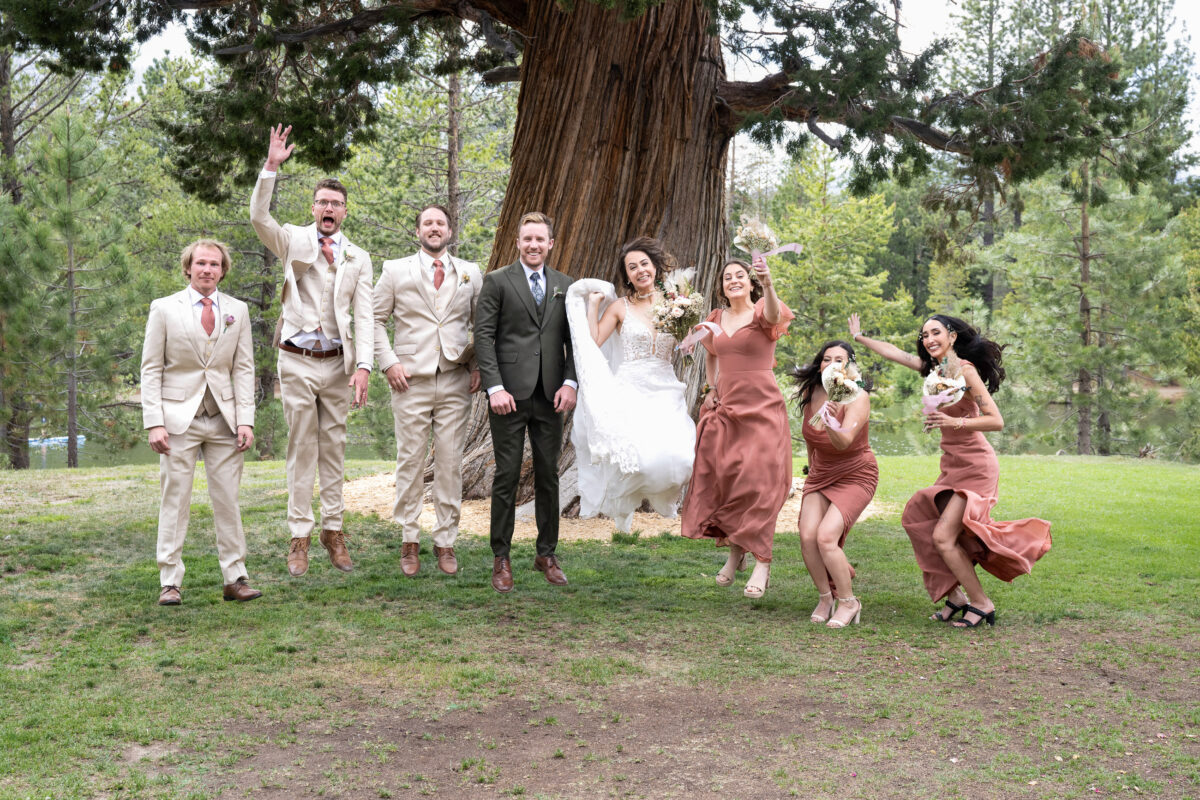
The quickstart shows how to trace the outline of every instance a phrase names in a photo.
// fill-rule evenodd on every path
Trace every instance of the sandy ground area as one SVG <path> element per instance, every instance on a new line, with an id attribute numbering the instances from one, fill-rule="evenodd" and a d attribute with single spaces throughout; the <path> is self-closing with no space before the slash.
<path id="1" fill-rule="evenodd" d="M 391 519 L 394 497 L 394 475 L 389 473 L 364 477 L 347 483 L 344 488 L 344 498 L 347 511 L 375 515 L 385 519 Z M 610 541 L 615 528 L 611 520 L 601 517 L 592 519 L 562 518 L 560 525 L 560 540 L 593 540 Z M 463 503 L 460 525 L 460 532 L 486 536 L 489 530 L 490 500 L 468 500 Z M 680 519 L 667 519 L 656 513 L 635 513 L 631 529 L 648 536 L 666 533 L 678 535 L 680 531 Z M 791 492 L 777 519 L 777 531 L 797 531 L 803 478 L 794 478 Z M 536 529 L 531 502 L 518 509 L 514 538 L 520 540 L 536 540 Z M 427 501 L 420 519 L 421 528 L 431 530 L 436 522 L 432 505 Z M 879 512 L 873 501 L 858 519 L 866 519 Z"/>

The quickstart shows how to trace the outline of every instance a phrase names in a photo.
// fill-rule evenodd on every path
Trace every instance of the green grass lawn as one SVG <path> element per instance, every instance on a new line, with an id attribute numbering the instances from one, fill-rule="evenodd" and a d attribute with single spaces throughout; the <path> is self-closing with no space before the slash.
<path id="1" fill-rule="evenodd" d="M 1052 520 L 1053 548 L 1032 573 L 1009 585 L 983 577 L 999 611 L 996 629 L 965 632 L 935 624 L 898 514 L 910 494 L 937 477 L 937 457 L 882 457 L 878 515 L 857 525 L 846 544 L 864 607 L 862 625 L 834 632 L 807 621 L 816 599 L 794 531 L 777 533 L 771 587 L 760 602 L 745 598 L 712 582 L 723 558 L 711 545 L 645 531 L 610 542 L 562 542 L 559 549 L 571 586 L 555 590 L 530 569 L 532 543 L 514 548 L 515 592 L 503 597 L 492 591 L 486 531 L 459 539 L 460 576 L 437 574 L 427 538 L 417 579 L 399 576 L 399 532 L 381 519 L 351 516 L 347 521 L 356 568 L 349 576 L 332 570 L 317 546 L 308 576 L 287 576 L 283 462 L 247 464 L 242 496 L 251 581 L 266 596 L 250 604 L 222 603 L 205 486 L 198 480 L 187 547 L 183 607 L 157 607 L 155 466 L 0 474 L 0 798 L 407 797 L 1092 797 L 1098 795 L 1200 798 L 1200 468 L 1170 463 L 1065 457 L 1001 457 L 1000 518 L 1036 516 Z M 350 462 L 348 478 L 390 470 L 388 462 Z"/>

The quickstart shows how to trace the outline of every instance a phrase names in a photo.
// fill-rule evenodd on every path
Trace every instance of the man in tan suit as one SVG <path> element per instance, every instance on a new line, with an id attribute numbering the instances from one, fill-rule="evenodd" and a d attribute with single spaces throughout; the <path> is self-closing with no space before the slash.
<path id="1" fill-rule="evenodd" d="M 189 245 L 181 255 L 181 269 L 190 282 L 184 291 L 152 302 L 146 329 L 141 366 L 143 421 L 151 448 L 160 455 L 161 495 L 156 556 L 160 571 L 160 605 L 180 605 L 184 567 L 181 554 L 188 527 L 195 464 L 199 455 L 204 460 L 226 600 L 249 601 L 262 595 L 247 584 L 246 547 L 238 502 L 244 452 L 252 445 L 255 407 L 253 350 L 248 309 L 244 302 L 216 290 L 231 265 L 226 245 L 206 238 Z"/>
<path id="2" fill-rule="evenodd" d="M 315 524 L 312 508 L 314 477 L 319 473 L 321 513 L 320 540 L 335 567 L 347 572 L 353 569 L 342 521 L 345 442 L 349 407 L 365 404 L 373 350 L 372 267 L 369 255 L 346 238 L 340 227 L 347 215 L 345 187 L 333 178 L 318 182 L 311 211 L 315 222 L 309 226 L 281 225 L 271 216 L 270 205 L 277 171 L 296 146 L 286 143 L 291 127 L 278 126 L 271 131 L 268 156 L 251 198 L 250 219 L 261 241 L 283 262 L 281 313 L 275 344 L 279 348 L 278 369 L 283 407 L 289 430 L 287 457 L 289 549 L 288 566 L 291 575 L 299 577 L 308 570 L 308 547 Z"/>
<path id="3" fill-rule="evenodd" d="M 422 509 L 423 473 L 431 430 L 433 438 L 434 466 L 433 496 L 437 518 L 433 533 L 434 551 L 439 569 L 448 575 L 458 572 L 454 551 L 462 500 L 462 459 L 470 413 L 470 396 L 481 384 L 471 340 L 476 303 L 483 281 L 478 265 L 452 257 L 446 249 L 453 236 L 446 208 L 430 204 L 417 213 L 416 224 L 420 250 L 413 256 L 384 262 L 374 293 L 375 356 L 391 387 L 397 451 L 396 494 L 392 520 L 402 526 L 401 572 L 414 577 L 419 569 L 419 517 Z M 387 321 L 394 320 L 394 348 L 389 346 L 386 328 Z"/>

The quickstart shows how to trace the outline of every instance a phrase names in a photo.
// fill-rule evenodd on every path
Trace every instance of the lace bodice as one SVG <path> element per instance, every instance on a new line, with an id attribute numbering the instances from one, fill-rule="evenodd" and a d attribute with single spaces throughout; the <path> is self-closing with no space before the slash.
<path id="1" fill-rule="evenodd" d="M 672 335 L 658 331 L 648 326 L 638 313 L 630 308 L 627 300 L 623 300 L 626 304 L 626 312 L 621 331 L 622 354 L 624 362 L 654 358 L 670 363 L 677 341 Z"/>

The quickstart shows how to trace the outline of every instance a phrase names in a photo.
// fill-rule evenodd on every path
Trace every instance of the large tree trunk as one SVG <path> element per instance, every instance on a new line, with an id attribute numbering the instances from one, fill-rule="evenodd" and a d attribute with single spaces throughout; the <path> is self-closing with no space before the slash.
<path id="1" fill-rule="evenodd" d="M 515 261 L 517 225 L 521 214 L 538 209 L 555 219 L 552 266 L 573 276 L 613 279 L 621 245 L 639 233 L 659 237 L 682 266 L 697 266 L 699 288 L 708 292 L 726 254 L 727 236 L 724 221 L 724 164 L 732 127 L 719 115 L 718 89 L 725 74 L 718 40 L 708 33 L 711 20 L 700 0 L 688 0 L 658 5 L 636 20 L 620 23 L 617 12 L 582 2 L 565 14 L 554 0 L 530 0 L 522 67 L 522 82 L 512 152 L 511 177 L 488 269 Z M 493 467 L 484 400 L 478 399 L 463 471 L 465 491 L 470 498 L 489 494 Z M 698 364 L 683 367 L 692 400 L 702 380 Z M 565 469 L 575 457 L 567 444 L 560 466 Z"/>

